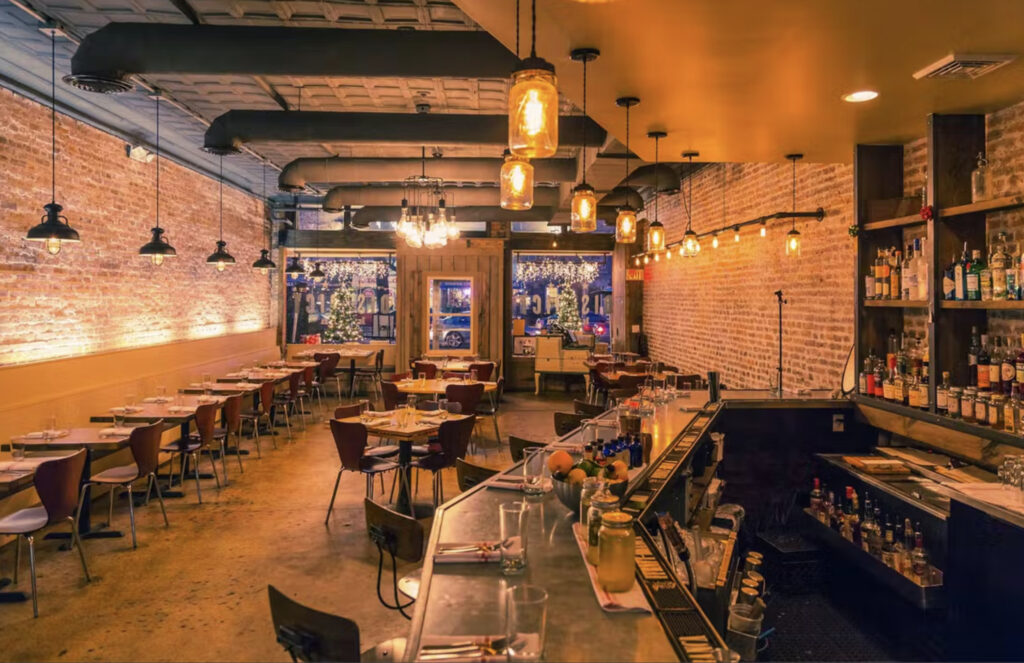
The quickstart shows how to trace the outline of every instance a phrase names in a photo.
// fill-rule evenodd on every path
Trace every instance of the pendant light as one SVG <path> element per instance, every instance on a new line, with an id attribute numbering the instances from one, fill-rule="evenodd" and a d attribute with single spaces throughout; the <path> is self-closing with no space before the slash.
<path id="1" fill-rule="evenodd" d="M 627 202 L 619 208 L 616 220 L 616 243 L 632 243 L 636 241 L 637 233 L 636 228 L 637 224 L 636 209 Z M 626 109 L 626 157 L 625 161 L 626 177 L 625 186 L 628 190 L 630 177 L 629 162 L 630 149 L 629 144 L 629 109 L 640 102 L 637 97 L 622 97 L 616 100 L 617 105 Z"/>
<path id="2" fill-rule="evenodd" d="M 40 223 L 30 229 L 26 236 L 25 240 L 43 242 L 48 253 L 55 255 L 59 254 L 63 243 L 76 243 L 80 241 L 79 233 L 70 226 L 66 217 L 61 215 L 62 206 L 56 203 L 55 189 L 56 157 L 55 83 L 55 52 L 56 28 L 48 29 L 51 39 L 51 202 L 43 206 L 46 213 L 41 219 Z"/>
<path id="3" fill-rule="evenodd" d="M 665 229 L 659 218 L 659 195 L 660 191 L 659 186 L 659 140 L 668 134 L 663 131 L 650 131 L 647 135 L 655 140 L 655 182 L 654 189 L 655 219 L 649 226 L 647 232 L 647 251 L 658 253 L 665 250 Z"/>
<path id="4" fill-rule="evenodd" d="M 693 151 L 688 151 L 683 153 L 683 157 L 688 159 L 689 165 L 687 179 L 687 194 L 684 203 L 685 210 L 687 217 L 687 228 L 685 232 L 682 247 L 682 255 L 689 258 L 696 257 L 699 253 L 701 249 L 699 239 L 697 235 L 692 228 L 692 188 L 693 170 L 692 166 L 693 158 L 700 153 Z"/>
<path id="5" fill-rule="evenodd" d="M 215 265 L 218 272 L 223 272 L 227 266 L 235 264 L 235 259 L 226 250 L 226 243 L 223 239 L 223 156 L 220 157 L 219 178 L 219 239 L 216 244 L 216 250 L 207 259 L 205 263 Z"/>
<path id="6" fill-rule="evenodd" d="M 786 234 L 785 249 L 785 255 L 792 257 L 799 257 L 801 254 L 801 236 L 796 227 L 796 218 L 794 215 L 792 229 Z M 792 164 L 792 211 L 796 213 L 796 162 L 804 156 L 796 153 L 786 155 L 787 159 L 791 160 Z"/>
<path id="7" fill-rule="evenodd" d="M 517 68 L 512 74 L 508 100 L 509 148 L 513 155 L 530 159 L 550 157 L 555 154 L 558 146 L 558 91 L 554 65 L 536 56 L 536 0 L 532 0 L 531 55 L 520 61 Z"/>
<path id="8" fill-rule="evenodd" d="M 155 227 L 151 228 L 152 238 L 139 249 L 139 255 L 148 256 L 154 266 L 161 266 L 166 258 L 176 256 L 176 250 L 172 247 L 167 239 L 163 237 L 165 231 L 160 228 L 160 113 L 160 95 L 158 91 L 154 96 L 156 103 L 156 135 L 155 152 L 156 174 L 156 206 Z"/>
<path id="9" fill-rule="evenodd" d="M 507 148 L 504 152 L 504 161 L 500 170 L 500 208 L 508 210 L 528 210 L 532 208 L 534 188 L 534 168 L 528 160 L 513 155 Z"/>
<path id="10" fill-rule="evenodd" d="M 305 273 L 303 267 L 299 262 L 300 256 L 296 255 L 291 257 L 285 270 L 285 274 L 295 276 L 300 276 Z"/>
<path id="11" fill-rule="evenodd" d="M 594 188 L 586 182 L 587 156 L 587 63 L 596 59 L 601 54 L 597 48 L 579 48 L 571 51 L 571 58 L 582 63 L 583 79 L 583 115 L 582 156 L 582 180 L 573 190 L 573 194 L 571 202 L 571 228 L 573 232 L 582 233 L 596 231 L 596 196 Z"/>
<path id="12" fill-rule="evenodd" d="M 322 282 L 325 278 L 325 274 L 322 270 L 322 262 L 318 261 L 314 263 L 314 268 L 309 274 L 309 279 L 316 283 Z M 320 251 L 320 214 L 317 210 L 315 233 L 315 252 L 318 258 L 319 257 Z"/>
<path id="13" fill-rule="evenodd" d="M 263 274 L 267 274 L 269 270 L 276 269 L 276 265 L 269 256 L 270 248 L 260 250 L 260 256 L 252 265 L 253 269 L 257 269 Z M 267 198 L 266 193 L 266 186 L 265 179 L 266 165 L 263 161 L 261 172 L 262 200 L 265 211 Z M 273 226 L 271 224 L 271 236 Z"/>

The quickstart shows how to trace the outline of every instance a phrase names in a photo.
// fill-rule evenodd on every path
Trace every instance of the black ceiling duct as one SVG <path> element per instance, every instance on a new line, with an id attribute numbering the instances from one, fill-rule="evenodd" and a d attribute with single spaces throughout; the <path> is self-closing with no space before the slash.
<path id="1" fill-rule="evenodd" d="M 215 154 L 236 154 L 243 144 L 257 142 L 329 143 L 336 142 L 410 143 L 420 145 L 457 145 L 462 144 L 505 145 L 508 135 L 508 117 L 503 115 L 407 114 L 399 113 L 291 111 L 233 110 L 216 117 L 204 135 L 204 149 Z M 602 146 L 606 133 L 593 120 L 579 116 L 559 117 L 559 141 L 562 146 L 578 147 L 582 144 L 584 122 L 588 146 Z"/>
<path id="2" fill-rule="evenodd" d="M 557 211 L 556 207 L 534 207 L 529 210 L 518 211 L 506 210 L 496 206 L 471 206 L 456 208 L 457 222 L 518 221 L 549 221 Z M 376 207 L 376 206 L 353 211 L 352 221 L 354 225 L 366 224 L 378 221 L 398 221 L 401 214 L 401 208 L 397 206 Z"/>
<path id="3" fill-rule="evenodd" d="M 341 212 L 347 207 L 359 206 L 368 207 L 388 207 L 400 202 L 403 197 L 403 187 L 399 185 L 370 187 L 364 186 L 342 185 L 331 188 L 324 197 L 322 208 L 329 212 Z M 480 207 L 485 206 L 496 207 L 500 206 L 500 189 L 496 187 L 445 187 L 445 192 L 448 208 L 456 210 L 458 220 L 462 220 L 462 209 L 469 207 Z M 542 207 L 554 207 L 559 204 L 560 191 L 553 187 L 535 187 L 534 192 L 534 205 Z"/>
<path id="4" fill-rule="evenodd" d="M 331 158 L 302 158 L 294 160 L 285 166 L 277 179 L 280 191 L 293 192 L 303 191 L 308 185 L 328 185 L 359 182 L 374 183 L 399 182 L 420 170 L 421 158 L 360 158 L 335 157 Z M 453 182 L 497 182 L 503 161 L 499 158 L 447 158 L 427 160 L 427 175 Z M 531 162 L 535 169 L 534 178 L 535 183 L 558 183 L 575 181 L 577 174 L 577 161 L 571 158 L 557 159 L 539 159 Z"/>
<path id="5" fill-rule="evenodd" d="M 638 186 L 648 186 L 653 187 L 657 185 L 660 193 L 678 193 L 681 186 L 681 179 L 679 174 L 670 164 L 660 163 L 640 166 L 631 173 L 629 180 L 631 185 Z"/>
<path id="6" fill-rule="evenodd" d="M 64 81 L 88 91 L 107 93 L 123 92 L 133 88 L 131 78 L 134 74 L 405 77 L 505 78 L 516 65 L 516 57 L 490 34 L 482 31 L 417 31 L 241 26 L 187 25 L 112 22 L 83 38 L 72 59 L 71 72 Z"/>
<path id="7" fill-rule="evenodd" d="M 642 210 L 644 206 L 643 198 L 637 190 L 631 187 L 623 186 L 617 186 L 598 201 L 598 206 L 609 207 L 620 207 L 627 204 L 638 211 Z"/>

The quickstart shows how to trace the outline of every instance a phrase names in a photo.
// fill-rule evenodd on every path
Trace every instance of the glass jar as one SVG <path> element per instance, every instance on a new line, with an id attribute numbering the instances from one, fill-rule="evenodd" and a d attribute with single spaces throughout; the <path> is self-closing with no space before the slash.
<path id="1" fill-rule="evenodd" d="M 601 491 L 592 497 L 588 511 L 587 532 L 587 562 L 598 567 L 600 559 L 600 539 L 599 535 L 603 514 L 618 510 L 619 502 L 618 498 L 606 491 Z"/>
<path id="2" fill-rule="evenodd" d="M 597 571 L 598 583 L 606 592 L 624 592 L 630 590 L 633 586 L 635 575 L 635 535 L 632 516 L 622 511 L 612 511 L 603 514 L 601 520 L 602 524 L 599 531 L 600 562 Z"/>
<path id="3" fill-rule="evenodd" d="M 988 409 L 991 392 L 986 390 L 979 391 L 975 400 L 974 420 L 977 425 L 988 425 Z"/>
<path id="4" fill-rule="evenodd" d="M 988 417 L 988 424 L 995 429 L 999 430 L 1003 429 L 1004 423 L 1004 408 L 1007 401 L 1006 396 L 999 394 L 994 394 L 989 398 Z"/>
<path id="5" fill-rule="evenodd" d="M 588 513 L 593 496 L 601 492 L 604 488 L 604 483 L 600 481 L 597 477 L 587 477 L 583 482 L 581 490 L 579 514 L 581 526 L 586 532 L 588 521 Z"/>
<path id="6" fill-rule="evenodd" d="M 977 395 L 977 389 L 974 387 L 965 387 L 961 399 L 961 417 L 964 421 L 972 423 L 975 421 L 975 402 Z"/>
<path id="7" fill-rule="evenodd" d="M 512 73 L 512 86 L 508 95 L 508 126 L 509 148 L 513 155 L 530 159 L 551 157 L 557 152 L 558 142 L 559 99 L 554 68 L 547 63 L 534 58 L 528 58 L 523 62 L 525 66 Z"/>
<path id="8" fill-rule="evenodd" d="M 955 419 L 960 418 L 961 406 L 961 402 L 963 391 L 961 387 L 951 387 L 948 389 L 947 406 L 947 410 L 946 414 L 950 417 Z"/>

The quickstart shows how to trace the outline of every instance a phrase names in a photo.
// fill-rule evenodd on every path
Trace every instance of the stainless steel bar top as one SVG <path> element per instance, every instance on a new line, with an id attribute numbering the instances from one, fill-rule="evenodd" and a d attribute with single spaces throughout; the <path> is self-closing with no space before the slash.
<path id="1" fill-rule="evenodd" d="M 522 493 L 488 487 L 486 481 L 438 508 L 424 557 L 421 583 L 405 655 L 406 660 L 416 660 L 423 636 L 504 635 L 504 590 L 521 583 L 543 586 L 549 594 L 545 659 L 560 661 L 665 661 L 679 658 L 655 615 L 605 612 L 598 605 L 571 528 L 577 518 L 551 492 L 530 503 L 527 528 L 528 566 L 521 574 L 505 578 L 497 563 L 433 565 L 433 555 L 440 543 L 498 540 L 499 534 L 498 514 L 499 504 L 525 499 Z M 654 418 L 652 459 L 659 457 L 698 413 L 680 408 L 697 409 L 707 401 L 707 392 L 696 392 L 657 408 Z M 583 442 L 583 431 L 576 430 L 558 442 Z M 502 474 L 515 475 L 522 470 L 518 463 Z M 600 419 L 613 419 L 615 412 L 606 412 Z"/>

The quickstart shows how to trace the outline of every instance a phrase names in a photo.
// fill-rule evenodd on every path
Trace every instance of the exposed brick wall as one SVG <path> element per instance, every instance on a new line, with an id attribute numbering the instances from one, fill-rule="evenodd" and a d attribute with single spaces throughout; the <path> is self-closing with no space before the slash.
<path id="1" fill-rule="evenodd" d="M 277 325 L 277 307 L 272 292 L 273 277 L 260 275 L 249 267 L 264 244 L 265 230 L 261 201 L 228 186 L 224 190 L 224 237 L 238 264 L 219 275 L 204 260 L 214 250 L 218 229 L 218 182 L 163 159 L 161 167 L 161 223 L 179 256 L 156 268 L 136 253 L 149 238 L 155 212 L 155 166 L 126 158 L 123 141 L 70 118 L 57 115 L 57 200 L 83 242 L 65 247 L 58 256 L 50 256 L 39 243 L 24 241 L 24 236 L 43 214 L 42 205 L 50 201 L 50 116 L 45 107 L 0 88 L 0 365 L 12 364 L 261 329 Z"/>
<path id="2" fill-rule="evenodd" d="M 786 258 L 783 243 L 791 224 L 778 221 L 769 224 L 766 238 L 760 238 L 756 227 L 745 227 L 738 245 L 729 232 L 720 237 L 720 248 L 712 250 L 710 238 L 702 240 L 702 253 L 695 259 L 676 257 L 647 265 L 644 289 L 644 323 L 652 356 L 689 372 L 721 371 L 723 381 L 732 388 L 765 388 L 777 362 L 777 302 L 773 292 L 781 288 L 789 303 L 784 308 L 784 387 L 837 388 L 844 363 L 853 342 L 853 288 L 855 243 L 846 231 L 853 221 L 852 165 L 798 164 L 797 169 L 797 207 L 801 210 L 826 209 L 825 221 L 800 221 L 797 226 L 804 240 L 801 258 Z M 788 163 L 768 164 L 715 164 L 695 174 L 693 184 L 693 229 L 699 232 L 791 208 L 791 168 Z M 680 240 L 686 227 L 681 195 L 662 197 L 660 215 L 670 242 Z M 723 221 L 722 200 L 723 167 L 727 175 L 726 215 Z"/>

